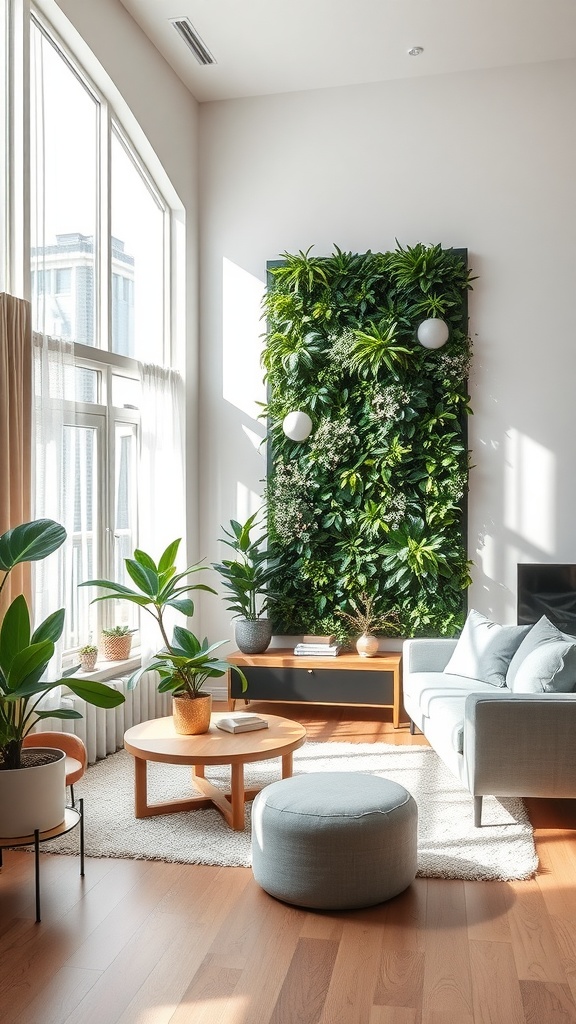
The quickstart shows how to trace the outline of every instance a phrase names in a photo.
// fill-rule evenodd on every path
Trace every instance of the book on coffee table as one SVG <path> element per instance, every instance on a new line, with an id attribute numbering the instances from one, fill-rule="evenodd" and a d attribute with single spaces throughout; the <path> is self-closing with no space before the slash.
<path id="1" fill-rule="evenodd" d="M 217 722 L 217 727 L 222 730 L 234 733 L 259 730 L 260 729 L 268 728 L 268 722 L 256 715 L 245 713 L 239 713 L 237 714 L 232 714 L 222 719 Z"/>

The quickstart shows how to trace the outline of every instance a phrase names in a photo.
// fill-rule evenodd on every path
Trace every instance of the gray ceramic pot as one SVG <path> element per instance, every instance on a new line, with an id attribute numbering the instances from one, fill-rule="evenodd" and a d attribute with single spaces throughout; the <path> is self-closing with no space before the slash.
<path id="1" fill-rule="evenodd" d="M 272 635 L 272 625 L 271 620 L 264 618 L 252 620 L 241 618 L 235 619 L 235 635 L 237 647 L 242 653 L 249 654 L 263 653 L 268 647 L 271 641 Z"/>

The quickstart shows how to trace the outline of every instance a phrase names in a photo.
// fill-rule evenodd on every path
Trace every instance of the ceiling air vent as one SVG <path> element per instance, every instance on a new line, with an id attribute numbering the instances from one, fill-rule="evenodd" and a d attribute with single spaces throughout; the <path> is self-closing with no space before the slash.
<path id="1" fill-rule="evenodd" d="M 176 30 L 192 52 L 197 60 L 202 65 L 212 65 L 216 64 L 216 60 L 205 45 L 191 23 L 188 18 L 175 18 L 170 20 Z"/>

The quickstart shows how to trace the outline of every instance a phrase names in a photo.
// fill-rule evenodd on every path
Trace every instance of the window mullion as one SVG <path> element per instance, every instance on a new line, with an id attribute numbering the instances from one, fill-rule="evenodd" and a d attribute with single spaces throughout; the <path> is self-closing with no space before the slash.
<path id="1" fill-rule="evenodd" d="M 115 499 L 115 449 L 114 420 L 111 403 L 112 389 L 112 368 L 108 367 L 105 373 L 106 409 L 106 416 L 103 459 L 101 470 L 102 477 L 102 495 L 103 503 L 101 511 L 101 526 L 104 578 L 115 579 L 114 565 L 115 541 L 114 531 L 115 513 L 114 505 Z M 103 602 L 104 626 L 113 626 L 113 602 Z"/>
<path id="2" fill-rule="evenodd" d="M 111 131 L 109 109 L 107 103 L 101 102 L 99 109 L 99 154 L 97 183 L 98 193 L 98 231 L 97 292 L 98 296 L 97 307 L 97 331 L 98 347 L 109 352 L 112 348 L 111 337 L 112 314 L 111 309 L 111 148 L 110 141 Z"/>

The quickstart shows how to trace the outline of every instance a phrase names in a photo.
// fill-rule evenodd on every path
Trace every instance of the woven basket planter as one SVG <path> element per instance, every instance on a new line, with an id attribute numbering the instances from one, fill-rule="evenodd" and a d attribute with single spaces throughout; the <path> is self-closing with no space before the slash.
<path id="1" fill-rule="evenodd" d="M 212 700 L 212 694 L 202 694 L 195 698 L 181 696 L 173 698 L 173 718 L 175 731 L 182 735 L 198 735 L 208 732 L 211 720 Z"/>
<path id="2" fill-rule="evenodd" d="M 132 634 L 120 636 L 108 636 L 103 634 L 101 639 L 103 656 L 106 661 L 116 661 L 127 660 L 130 655 L 132 640 Z"/>

